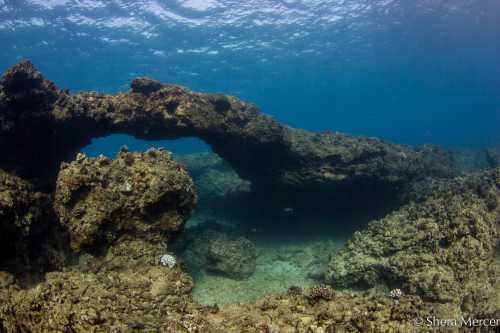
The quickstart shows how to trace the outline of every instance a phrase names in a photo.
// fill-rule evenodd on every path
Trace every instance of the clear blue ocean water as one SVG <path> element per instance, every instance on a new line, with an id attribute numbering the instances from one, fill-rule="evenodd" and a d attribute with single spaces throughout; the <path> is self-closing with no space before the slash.
<path id="1" fill-rule="evenodd" d="M 138 76 L 148 76 L 162 81 L 180 84 L 197 91 L 227 93 L 257 104 L 261 110 L 292 126 L 318 131 L 328 130 L 380 137 L 398 143 L 416 144 L 431 143 L 453 148 L 481 148 L 500 144 L 500 2 L 493 0 L 418 0 L 412 1 L 390 0 L 141 0 L 0 0 L 0 66 L 2 70 L 24 58 L 30 58 L 47 78 L 72 91 L 93 90 L 112 93 L 127 90 L 131 79 Z M 151 145 L 165 145 L 176 153 L 209 149 L 195 139 L 156 143 L 143 142 L 122 135 L 97 140 L 85 150 L 91 154 L 105 153 L 112 156 L 121 144 L 128 144 L 133 149 L 143 149 Z"/>

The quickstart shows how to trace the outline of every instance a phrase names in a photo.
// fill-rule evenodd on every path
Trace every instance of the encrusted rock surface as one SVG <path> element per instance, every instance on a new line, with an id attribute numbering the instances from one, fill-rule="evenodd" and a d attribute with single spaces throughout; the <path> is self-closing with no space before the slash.
<path id="1" fill-rule="evenodd" d="M 254 273 L 256 266 L 256 250 L 254 244 L 249 240 L 243 237 L 240 237 L 236 239 L 225 239 L 221 238 L 210 241 L 206 258 L 206 266 L 208 270 L 218 273 L 223 274 L 235 279 L 242 279 L 247 278 Z"/>
<path id="2" fill-rule="evenodd" d="M 332 259 L 327 274 L 328 279 L 332 284 L 342 287 L 372 287 L 401 288 L 407 293 L 420 295 L 425 300 L 447 304 L 458 314 L 462 312 L 467 314 L 490 313 L 494 310 L 500 308 L 500 261 L 498 257 L 500 234 L 500 168 L 462 178 L 459 178 L 436 190 L 433 195 L 420 203 L 408 205 L 378 221 L 372 222 L 366 230 L 356 233 L 343 250 Z"/>
<path id="3" fill-rule="evenodd" d="M 44 213 L 41 209 L 41 203 L 47 197 L 43 194 L 35 191 L 32 184 L 16 176 L 0 170 L 0 221 L 2 228 L 2 233 L 0 233 L 0 244 L 4 244 L 13 238 L 29 236 L 35 224 Z"/>
<path id="4" fill-rule="evenodd" d="M 189 295 L 193 285 L 191 278 L 177 269 L 145 266 L 131 270 L 111 271 L 96 273 L 68 272 L 54 272 L 46 275 L 46 280 L 35 288 L 21 291 L 16 284 L 0 289 L 0 331 L 11 333 L 23 331 L 30 332 L 93 332 L 204 332 L 211 333 L 234 332 L 386 332 L 415 332 L 415 317 L 425 318 L 432 315 L 445 315 L 433 304 L 424 302 L 416 296 L 403 296 L 397 305 L 391 298 L 380 295 L 359 295 L 330 291 L 327 299 L 321 298 L 312 304 L 306 295 L 271 295 L 253 303 L 205 306 L 194 303 Z"/>
<path id="5" fill-rule="evenodd" d="M 193 154 L 179 155 L 173 158 L 186 167 L 195 182 L 200 201 L 208 202 L 248 193 L 252 190 L 250 182 L 240 178 L 236 172 L 223 160 L 215 154 L 211 153 L 197 153 Z"/>
<path id="6" fill-rule="evenodd" d="M 104 332 L 150 332 L 161 327 L 166 332 L 173 332 L 177 321 L 185 319 L 183 311 L 195 306 L 191 301 L 190 294 L 193 284 L 190 277 L 178 270 L 174 270 L 158 266 L 154 267 L 145 266 L 131 270 L 115 271 L 98 273 L 64 272 L 47 273 L 45 281 L 36 288 L 18 291 L 14 286 L 8 290 L 0 291 L 0 332 L 89 332 L 93 331 Z M 198 324 L 201 328 L 203 324 L 200 314 Z"/>
<path id="7" fill-rule="evenodd" d="M 220 224 L 214 221 L 207 221 L 200 225 L 188 228 L 182 235 L 176 239 L 172 246 L 177 252 L 181 253 L 184 260 L 188 268 L 193 271 L 205 270 L 210 273 L 221 274 L 234 279 L 245 279 L 252 275 L 256 267 L 256 257 L 257 257 L 255 245 L 248 239 L 242 235 L 240 230 L 226 225 Z"/>
<path id="8" fill-rule="evenodd" d="M 168 139 L 189 136 L 198 137 L 210 144 L 215 152 L 229 162 L 240 176 L 251 181 L 259 188 L 274 188 L 293 197 L 310 190 L 325 190 L 341 193 L 347 189 L 364 191 L 373 194 L 382 189 L 396 196 L 398 187 L 420 176 L 447 177 L 455 173 L 451 156 L 436 148 L 426 147 L 416 148 L 388 143 L 378 139 L 352 136 L 336 133 L 314 133 L 285 126 L 258 111 L 256 107 L 230 96 L 195 93 L 183 87 L 164 84 L 145 78 L 133 80 L 130 91 L 112 96 L 91 92 L 72 94 L 57 90 L 52 83 L 43 79 L 30 63 L 25 61 L 11 68 L 0 80 L 1 139 L 9 153 L 0 159 L 0 164 L 22 170 L 25 175 L 33 177 L 50 175 L 55 172 L 60 161 L 67 160 L 94 137 L 115 133 L 125 133 L 147 140 Z M 23 143 L 24 148 L 22 155 L 7 145 Z M 30 131 L 36 122 L 36 136 Z M 33 137 L 42 138 L 33 143 Z"/>
<path id="9" fill-rule="evenodd" d="M 45 236 L 57 223 L 47 223 L 52 214 L 50 204 L 50 195 L 45 194 L 37 191 L 31 183 L 5 171 L 0 170 L 0 270 L 8 268 L 15 271 L 18 270 L 28 269 L 33 261 L 49 259 L 42 256 L 43 250 L 48 250 L 49 244 L 39 241 L 43 239 L 46 240 Z"/>
<path id="10" fill-rule="evenodd" d="M 62 224 L 68 228 L 73 249 L 77 251 L 83 250 L 95 252 L 121 238 L 141 239 L 154 243 L 165 241 L 167 235 L 180 231 L 195 205 L 196 196 L 193 182 L 185 170 L 176 163 L 166 151 L 151 149 L 143 153 L 132 153 L 123 148 L 114 161 L 106 157 L 88 158 L 80 153 L 74 162 L 62 165 L 58 176 L 54 206 Z"/>

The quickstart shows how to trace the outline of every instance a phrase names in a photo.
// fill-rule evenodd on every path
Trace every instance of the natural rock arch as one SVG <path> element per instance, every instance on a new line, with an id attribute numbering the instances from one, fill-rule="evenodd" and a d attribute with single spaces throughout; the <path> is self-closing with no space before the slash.
<path id="1" fill-rule="evenodd" d="M 373 194 L 382 191 L 392 193 L 422 176 L 447 177 L 455 174 L 449 154 L 429 146 L 415 148 L 388 143 L 376 138 L 357 137 L 336 133 L 316 133 L 289 127 L 279 123 L 269 116 L 260 113 L 256 106 L 241 101 L 235 97 L 218 94 L 195 93 L 180 86 L 165 84 L 145 78 L 138 78 L 132 82 L 130 91 L 113 95 L 85 92 L 74 94 L 58 89 L 52 82 L 45 80 L 29 61 L 24 61 L 9 69 L 0 80 L 0 148 L 3 152 L 0 158 L 0 168 L 14 170 L 23 177 L 38 178 L 56 175 L 61 161 L 73 159 L 77 152 L 94 138 L 115 133 L 123 133 L 147 140 L 170 139 L 185 137 L 198 137 L 210 145 L 214 151 L 230 163 L 240 176 L 253 182 L 257 188 L 264 188 L 294 196 L 312 192 L 346 193 L 367 192 Z"/>

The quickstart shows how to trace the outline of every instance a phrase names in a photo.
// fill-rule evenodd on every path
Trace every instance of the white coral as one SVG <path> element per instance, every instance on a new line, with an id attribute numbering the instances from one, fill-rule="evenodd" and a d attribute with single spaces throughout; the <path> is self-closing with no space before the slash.
<path id="1" fill-rule="evenodd" d="M 165 254 L 160 257 L 160 264 L 169 268 L 173 268 L 177 262 L 176 257 L 170 254 Z"/>
<path id="2" fill-rule="evenodd" d="M 397 301 L 402 297 L 403 293 L 401 289 L 394 289 L 390 291 L 388 295 L 391 299 L 392 298 Z"/>

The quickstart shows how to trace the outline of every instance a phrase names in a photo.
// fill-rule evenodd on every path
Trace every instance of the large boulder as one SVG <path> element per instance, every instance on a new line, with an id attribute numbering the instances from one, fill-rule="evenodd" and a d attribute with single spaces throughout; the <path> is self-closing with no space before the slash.
<path id="1" fill-rule="evenodd" d="M 81 153 L 74 162 L 62 165 L 57 181 L 54 206 L 62 224 L 67 227 L 70 235 L 72 248 L 77 251 L 84 250 L 90 252 L 94 252 L 123 238 L 142 239 L 152 243 L 164 242 L 172 234 L 179 231 L 195 206 L 196 196 L 193 182 L 185 170 L 176 163 L 166 151 L 151 149 L 143 153 L 132 153 L 123 148 L 114 161 L 106 157 L 88 158 Z"/>
<path id="2" fill-rule="evenodd" d="M 242 237 L 235 239 L 226 239 L 222 238 L 211 240 L 208 247 L 208 251 L 206 257 L 206 266 L 207 270 L 217 273 L 222 274 L 235 279 L 244 279 L 250 277 L 254 272 L 256 268 L 256 250 L 254 245 L 249 239 Z"/>
<path id="3" fill-rule="evenodd" d="M 500 272 L 500 264 L 497 253 L 500 243 L 500 168 L 452 181 L 446 185 L 437 188 L 433 195 L 420 203 L 406 206 L 378 221 L 372 222 L 366 230 L 355 233 L 344 249 L 334 256 L 329 266 L 327 278 L 334 286 L 365 288 L 371 287 L 400 288 L 406 293 L 415 294 L 428 301 L 448 304 L 455 309 L 458 314 L 462 311 L 467 314 L 491 313 L 500 307 L 500 283 L 498 279 Z"/>

